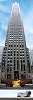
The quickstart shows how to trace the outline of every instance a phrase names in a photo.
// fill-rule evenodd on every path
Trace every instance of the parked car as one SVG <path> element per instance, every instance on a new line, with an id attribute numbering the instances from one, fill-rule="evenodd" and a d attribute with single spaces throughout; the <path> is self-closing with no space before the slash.
<path id="1" fill-rule="evenodd" d="M 25 92 L 19 92 L 17 95 L 17 97 L 30 97 L 31 93 L 31 91 L 27 91 Z"/>

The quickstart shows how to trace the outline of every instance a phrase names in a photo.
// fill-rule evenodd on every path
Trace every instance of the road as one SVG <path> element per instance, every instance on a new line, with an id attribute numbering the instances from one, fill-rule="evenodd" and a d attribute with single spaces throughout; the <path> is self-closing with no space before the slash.
<path id="1" fill-rule="evenodd" d="M 0 100 L 33 100 L 33 98 L 0 98 Z"/>
<path id="2" fill-rule="evenodd" d="M 27 90 L 0 90 L 0 98 L 17 98 L 18 91 L 19 92 L 24 92 L 25 91 L 26 93 Z M 29 91 L 31 91 L 31 96 L 28 98 L 33 98 L 33 90 L 28 90 Z"/>

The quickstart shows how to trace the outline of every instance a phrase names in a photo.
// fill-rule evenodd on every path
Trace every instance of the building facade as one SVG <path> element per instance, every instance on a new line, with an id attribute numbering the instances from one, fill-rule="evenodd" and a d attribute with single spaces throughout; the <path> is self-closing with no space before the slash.
<path id="1" fill-rule="evenodd" d="M 31 67 L 31 74 L 33 80 L 33 50 L 30 50 L 30 55 Z"/>
<path id="2" fill-rule="evenodd" d="M 33 50 L 31 50 L 30 53 L 31 65 L 33 68 Z"/>
<path id="3" fill-rule="evenodd" d="M 0 64 L 0 79 L 1 77 L 1 62 Z"/>
<path id="4" fill-rule="evenodd" d="M 3 46 L 0 46 L 0 62 L 1 64 L 2 54 L 3 50 Z"/>
<path id="5" fill-rule="evenodd" d="M 5 46 L 3 50 L 2 59 L 1 63 L 2 69 L 1 70 L 2 78 L 10 79 L 19 78 L 27 78 L 25 79 L 30 78 L 31 78 L 31 69 L 29 56 L 27 46 L 26 48 L 26 43 L 24 31 L 23 23 L 21 19 L 20 11 L 19 4 L 15 2 L 12 7 L 12 9 L 10 19 L 8 25 L 7 33 L 6 37 Z"/>

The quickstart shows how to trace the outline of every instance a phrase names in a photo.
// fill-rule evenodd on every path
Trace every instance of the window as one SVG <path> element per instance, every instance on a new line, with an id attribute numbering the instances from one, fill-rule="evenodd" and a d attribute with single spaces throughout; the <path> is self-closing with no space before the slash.
<path id="1" fill-rule="evenodd" d="M 22 57 L 22 54 L 19 55 Z"/>
<path id="2" fill-rule="evenodd" d="M 9 46 L 10 48 L 10 45 Z"/>
<path id="3" fill-rule="evenodd" d="M 2 73 L 3 71 L 3 67 L 1 71 Z"/>
<path id="4" fill-rule="evenodd" d="M 33 61 L 32 64 L 33 66 Z"/>
<path id="5" fill-rule="evenodd" d="M 10 56 L 10 54 L 7 55 Z"/>
<path id="6" fill-rule="evenodd" d="M 9 64 L 6 65 L 9 66 Z"/>
<path id="7" fill-rule="evenodd" d="M 25 64 L 24 66 L 24 72 L 25 70 Z"/>
<path id="8" fill-rule="evenodd" d="M 18 57 L 18 54 L 17 55 Z"/>
<path id="9" fill-rule="evenodd" d="M 14 46 L 15 48 L 15 45 Z"/>
<path id="10" fill-rule="evenodd" d="M 20 49 L 21 51 L 21 48 Z"/>
<path id="11" fill-rule="evenodd" d="M 15 51 L 15 48 L 14 49 Z"/>
<path id="12" fill-rule="evenodd" d="M 24 47 L 23 44 L 22 47 Z"/>
<path id="13" fill-rule="evenodd" d="M 17 60 L 17 70 L 19 70 L 19 60 Z"/>
<path id="14" fill-rule="evenodd" d="M 9 67 L 7 67 L 7 72 L 9 72 Z"/>
<path id="15" fill-rule="evenodd" d="M 22 59 L 21 62 L 21 71 L 23 71 L 22 63 Z"/>
<path id="16" fill-rule="evenodd" d="M 18 51 L 17 52 L 18 54 Z"/>
<path id="17" fill-rule="evenodd" d="M 8 61 L 9 63 L 9 58 Z"/>
<path id="18" fill-rule="evenodd" d="M 12 63 L 12 60 L 10 60 L 10 63 Z"/>
<path id="19" fill-rule="evenodd" d="M 10 51 L 8 51 L 8 54 L 10 54 Z"/>
<path id="20" fill-rule="evenodd" d="M 15 59 L 14 61 L 14 67 L 15 65 Z"/>
<path id="21" fill-rule="evenodd" d="M 24 57 L 24 54 L 23 55 Z"/>
<path id="22" fill-rule="evenodd" d="M 18 45 L 17 46 L 18 48 Z"/>
<path id="23" fill-rule="evenodd" d="M 14 52 L 15 54 L 15 51 Z"/>
<path id="24" fill-rule="evenodd" d="M 5 48 L 4 49 L 5 51 Z"/>
<path id="25" fill-rule="evenodd" d="M 20 46 L 21 48 L 21 45 Z"/>
<path id="26" fill-rule="evenodd" d="M 11 46 L 12 48 L 12 45 Z"/>
<path id="27" fill-rule="evenodd" d="M 16 58 L 19 59 L 19 57 Z"/>
<path id="28" fill-rule="evenodd" d="M 15 52 L 14 55 L 15 57 Z"/>
<path id="29" fill-rule="evenodd" d="M 15 57 L 14 58 L 15 60 Z"/>
<path id="30" fill-rule="evenodd" d="M 12 70 L 12 69 L 10 66 L 10 74 Z"/>
<path id="31" fill-rule="evenodd" d="M 22 51 L 19 52 L 22 53 Z"/>
<path id="32" fill-rule="evenodd" d="M 25 63 L 25 60 L 23 58 L 23 63 Z"/>
<path id="33" fill-rule="evenodd" d="M 30 63 L 28 63 L 28 71 L 30 74 Z"/>
<path id="34" fill-rule="evenodd" d="M 14 71 L 15 69 L 15 59 L 14 61 Z"/>
<path id="35" fill-rule="evenodd" d="M 10 67 L 12 67 L 12 63 L 10 63 Z"/>
<path id="36" fill-rule="evenodd" d="M 7 50 L 10 51 L 10 49 Z"/>
<path id="37" fill-rule="evenodd" d="M 11 55 L 12 57 L 12 52 Z"/>
<path id="38" fill-rule="evenodd" d="M 18 44 L 18 39 L 17 42 Z"/>
<path id="39" fill-rule="evenodd" d="M 15 66 L 14 69 L 15 71 Z"/>

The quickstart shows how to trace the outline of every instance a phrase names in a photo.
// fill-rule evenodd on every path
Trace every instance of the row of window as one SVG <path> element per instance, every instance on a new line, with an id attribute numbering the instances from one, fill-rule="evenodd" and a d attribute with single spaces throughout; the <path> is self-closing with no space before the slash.
<path id="1" fill-rule="evenodd" d="M 24 40 L 22 38 L 14 37 L 14 40 L 17 39 L 15 40 L 19 41 L 17 40 L 22 41 Z M 10 41 L 12 41 L 13 40 L 12 36 L 9 40 Z"/>
<path id="2" fill-rule="evenodd" d="M 9 56 L 11 57 L 12 56 L 12 51 L 10 52 L 10 50 L 8 51 L 8 58 Z M 24 51 L 20 51 L 20 56 L 23 56 L 24 59 Z M 3 54 L 3 59 L 5 60 L 6 59 L 6 55 L 5 54 Z M 17 56 L 19 56 L 19 52 L 17 51 Z M 14 50 L 14 56 L 16 56 L 16 54 Z M 29 58 L 29 57 L 28 57 Z M 29 59 L 28 60 L 29 60 Z"/>
<path id="3" fill-rule="evenodd" d="M 14 32 L 14 37 L 18 37 L 19 35 L 19 38 L 23 38 L 22 34 L 18 33 L 20 34 L 15 34 Z M 10 39 L 12 37 L 13 39 L 13 34 L 10 34 Z M 8 40 L 8 37 L 7 38 Z"/>
<path id="4" fill-rule="evenodd" d="M 7 65 L 8 67 L 10 63 L 10 66 L 12 66 L 12 61 L 11 59 L 9 63 L 9 58 L 8 60 Z M 19 60 L 17 60 L 17 68 L 19 65 Z M 5 68 L 5 61 L 1 63 L 3 64 L 1 65 L 4 65 Z M 14 66 L 16 65 L 15 62 L 16 63 L 14 58 Z M 25 63 L 25 59 L 23 59 L 23 63 Z M 21 59 L 21 61 L 22 61 L 22 60 Z"/>
<path id="5" fill-rule="evenodd" d="M 20 45 L 20 48 L 22 46 L 22 50 L 24 46 L 22 45 Z M 9 48 L 11 46 L 12 48 L 13 46 L 13 45 L 9 45 Z M 16 46 L 15 44 L 14 47 L 16 47 Z M 18 47 L 18 44 L 17 46 Z"/>
<path id="6" fill-rule="evenodd" d="M 12 43 L 13 43 L 13 40 L 11 40 L 10 39 L 9 44 Z M 19 40 L 19 43 L 23 43 L 22 39 L 20 42 Z M 16 44 L 16 39 L 14 39 L 14 44 L 15 42 Z M 18 44 L 18 39 L 17 42 Z"/>
<path id="7" fill-rule="evenodd" d="M 7 72 L 9 72 L 9 67 L 7 67 Z M 10 66 L 10 72 L 11 74 L 12 69 Z"/>
<path id="8" fill-rule="evenodd" d="M 19 70 L 19 60 L 17 60 L 17 70 Z M 22 59 L 21 62 L 21 71 L 23 71 Z M 15 65 L 16 67 L 15 61 L 14 59 L 14 71 L 15 69 Z M 7 66 L 7 72 L 9 72 L 9 66 L 8 68 Z M 25 64 L 24 66 L 24 72 L 25 70 Z M 12 69 L 12 67 L 10 67 L 10 69 Z M 11 66 L 12 66 L 12 65 L 11 64 Z M 11 71 L 13 70 L 10 70 Z"/>
<path id="9" fill-rule="evenodd" d="M 22 61 L 21 59 L 21 71 L 25 70 L 24 71 L 24 73 L 26 69 L 25 68 L 25 63 L 23 66 Z M 9 65 L 8 64 L 7 71 L 8 73 L 10 69 L 10 74 L 12 71 L 12 66 L 11 64 L 9 69 Z M 17 61 L 17 70 L 19 70 L 19 61 Z M 30 74 L 30 64 L 27 65 L 29 65 L 28 67 L 28 71 Z M 2 73 L 4 71 L 5 73 L 5 67 L 2 67 Z M 14 71 L 15 69 L 16 64 L 15 66 L 15 60 L 14 63 Z"/>
<path id="10" fill-rule="evenodd" d="M 14 34 L 14 37 L 17 37 L 17 39 L 19 35 L 19 39 L 22 38 L 23 40 L 23 36 L 20 34 L 16 34 L 18 35 Z M 10 38 L 13 38 L 13 36 L 11 33 Z M 7 38 L 8 38 L 8 37 L 7 36 Z"/>

